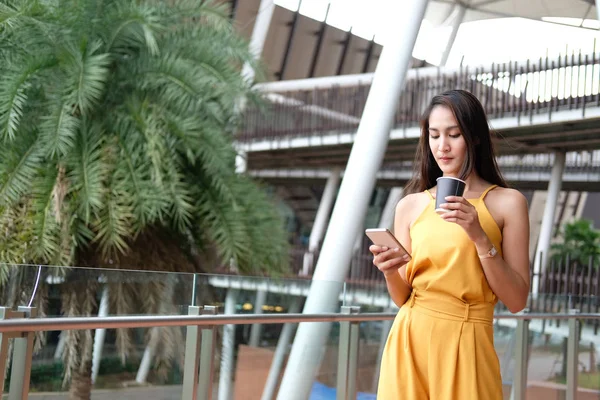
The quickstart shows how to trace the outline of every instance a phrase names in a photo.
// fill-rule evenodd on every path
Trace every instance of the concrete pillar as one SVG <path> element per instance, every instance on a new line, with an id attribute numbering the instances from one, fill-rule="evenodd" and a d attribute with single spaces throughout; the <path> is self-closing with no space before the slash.
<path id="1" fill-rule="evenodd" d="M 457 4 L 456 7 L 457 8 L 455 16 L 452 22 L 452 30 L 444 51 L 441 58 L 440 62 L 440 66 L 445 66 L 449 55 L 455 41 L 457 34 L 459 28 L 464 19 L 466 12 L 466 7 L 461 4 Z"/>
<path id="2" fill-rule="evenodd" d="M 140 384 L 146 383 L 147 377 L 151 368 L 151 363 L 154 356 L 154 346 L 151 342 L 146 347 L 136 375 L 136 382 Z M 155 327 L 150 329 L 154 330 L 160 329 Z"/>
<path id="3" fill-rule="evenodd" d="M 222 347 L 221 356 L 220 375 L 218 391 L 218 400 L 231 400 L 232 396 L 234 360 L 235 340 L 235 325 L 224 325 L 223 330 Z M 224 314 L 229 315 L 236 313 L 235 307 L 237 298 L 237 290 L 233 289 L 228 289 L 225 301 Z"/>
<path id="4" fill-rule="evenodd" d="M 313 252 L 317 250 L 319 245 L 323 238 L 329 219 L 330 214 L 338 189 L 340 179 L 341 169 L 339 168 L 333 168 L 327 181 L 315 218 L 309 239 L 309 244 L 308 253 L 305 253 L 303 263 L 303 275 L 309 275 L 311 270 L 314 265 Z"/>
<path id="5" fill-rule="evenodd" d="M 261 57 L 267 35 L 275 8 L 275 4 L 273 0 L 261 0 L 249 45 L 250 50 L 253 56 L 257 59 Z M 236 152 L 235 169 L 237 174 L 244 174 L 247 170 L 247 154 L 245 150 L 239 146 L 236 146 Z M 242 77 L 250 83 L 254 81 L 255 76 L 255 72 L 250 63 L 246 62 L 242 68 Z M 245 108 L 246 103 L 246 99 L 243 98 L 238 101 L 237 106 L 238 112 L 242 113 Z"/>
<path id="6" fill-rule="evenodd" d="M 249 46 L 253 56 L 257 59 L 261 57 L 267 35 L 275 8 L 275 2 L 272 0 L 261 0 L 258 11 Z M 255 72 L 248 63 L 245 63 L 242 70 L 242 76 L 249 81 L 253 81 L 255 76 Z"/>
<path id="7" fill-rule="evenodd" d="M 237 174 L 242 174 L 246 172 L 247 170 L 247 152 L 237 144 L 236 149 L 235 170 Z"/>
<path id="8" fill-rule="evenodd" d="M 403 89 L 415 42 L 428 4 L 428 0 L 415 0 L 402 3 L 402 12 L 396 15 L 388 36 L 392 39 L 383 48 L 355 139 L 329 225 L 304 308 L 303 313 L 339 312 L 339 295 L 349 268 L 352 246 L 361 227 L 375 183 L 376 174 L 380 168 L 387 145 L 390 131 L 400 93 Z M 330 330 L 331 323 L 300 323 L 279 391 L 278 400 L 306 400 L 309 396 L 323 353 L 326 340 Z"/>
<path id="9" fill-rule="evenodd" d="M 249 346 L 256 347 L 260 347 L 260 338 L 262 330 L 262 324 L 252 324 L 249 342 Z M 255 303 L 254 306 L 254 314 L 263 314 L 263 307 L 266 301 L 267 295 L 267 291 L 263 290 L 257 290 Z"/>
<path id="10" fill-rule="evenodd" d="M 66 342 L 67 332 L 68 331 L 62 331 L 59 335 L 59 339 L 54 355 L 54 360 L 61 360 L 62 358 Z"/>
<path id="11" fill-rule="evenodd" d="M 556 152 L 554 156 L 554 164 L 552 168 L 551 177 L 548 188 L 547 196 L 540 232 L 534 264 L 534 275 L 532 283 L 532 293 L 538 295 L 539 291 L 540 274 L 545 270 L 548 263 L 556 208 L 561 189 L 563 173 L 565 168 L 566 154 L 563 152 Z"/>
<path id="12" fill-rule="evenodd" d="M 272 400 L 278 383 L 281 370 L 294 330 L 297 324 L 287 323 L 284 326 L 281 332 L 267 379 L 262 395 L 261 400 Z M 300 309 L 301 300 L 299 297 L 295 297 L 292 302 L 288 311 L 288 313 L 293 314 L 298 313 Z"/>
<path id="13" fill-rule="evenodd" d="M 92 383 L 93 385 L 96 381 L 98 374 L 102 356 L 102 351 L 106 333 L 106 329 L 101 328 L 95 330 L 94 342 L 93 345 L 92 373 L 91 377 Z M 108 285 L 105 285 L 102 292 L 101 299 L 98 312 L 98 317 L 106 317 L 108 314 L 109 302 L 109 296 Z"/>

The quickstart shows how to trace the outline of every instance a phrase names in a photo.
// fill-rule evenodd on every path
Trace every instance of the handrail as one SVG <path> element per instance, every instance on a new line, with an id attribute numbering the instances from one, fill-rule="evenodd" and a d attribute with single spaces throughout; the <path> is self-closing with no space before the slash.
<path id="1" fill-rule="evenodd" d="M 260 314 L 216 315 L 174 315 L 158 316 L 154 315 L 134 316 L 86 317 L 34 318 L 18 318 L 0 321 L 0 333 L 11 332 L 22 332 L 93 329 L 139 328 L 161 326 L 198 326 L 221 325 L 270 324 L 310 322 L 359 322 L 389 320 L 396 318 L 396 313 L 368 313 L 351 315 L 335 313 L 324 313 L 320 314 Z M 600 313 L 521 313 L 517 314 L 503 313 L 494 314 L 494 319 L 530 320 L 537 319 L 559 319 L 563 320 L 576 319 L 600 319 Z"/>

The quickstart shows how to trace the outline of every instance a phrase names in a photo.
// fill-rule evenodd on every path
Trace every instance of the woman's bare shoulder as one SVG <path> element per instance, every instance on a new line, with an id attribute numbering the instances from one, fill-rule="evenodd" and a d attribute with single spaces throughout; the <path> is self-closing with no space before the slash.
<path id="1" fill-rule="evenodd" d="M 525 196 L 521 192 L 516 189 L 511 188 L 497 187 L 488 194 L 496 200 L 501 200 L 508 203 L 508 205 L 515 206 L 523 206 L 523 205 L 527 206 L 527 200 Z"/>
<path id="2" fill-rule="evenodd" d="M 418 192 L 404 196 L 399 202 L 396 207 L 396 215 L 400 216 L 408 225 L 411 225 L 414 220 L 425 208 L 429 203 L 431 199 L 430 195 L 425 192 Z"/>
<path id="3" fill-rule="evenodd" d="M 488 194 L 488 203 L 496 210 L 502 213 L 505 218 L 519 213 L 520 212 L 528 212 L 528 203 L 526 197 L 518 190 L 511 188 L 497 187 Z"/>
<path id="4" fill-rule="evenodd" d="M 416 193 L 412 193 L 405 196 L 399 201 L 396 208 L 405 210 L 424 203 L 428 203 L 431 198 L 430 195 L 425 192 L 418 192 Z"/>

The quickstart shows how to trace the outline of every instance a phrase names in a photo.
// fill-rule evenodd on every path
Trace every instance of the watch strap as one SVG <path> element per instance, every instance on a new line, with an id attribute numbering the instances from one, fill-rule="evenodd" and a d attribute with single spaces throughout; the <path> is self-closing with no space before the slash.
<path id="1" fill-rule="evenodd" d="M 479 258 L 482 259 L 492 258 L 496 256 L 498 252 L 496 248 L 493 244 L 490 249 L 484 254 L 478 254 Z"/>

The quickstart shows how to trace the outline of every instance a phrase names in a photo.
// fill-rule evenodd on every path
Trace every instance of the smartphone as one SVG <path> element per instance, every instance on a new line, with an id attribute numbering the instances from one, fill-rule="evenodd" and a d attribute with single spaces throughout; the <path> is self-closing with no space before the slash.
<path id="1" fill-rule="evenodd" d="M 387 229 L 366 229 L 365 233 L 374 244 L 379 246 L 383 246 L 387 247 L 391 249 L 395 248 L 399 248 L 404 254 L 410 255 L 406 249 L 402 245 L 392 232 Z"/>

